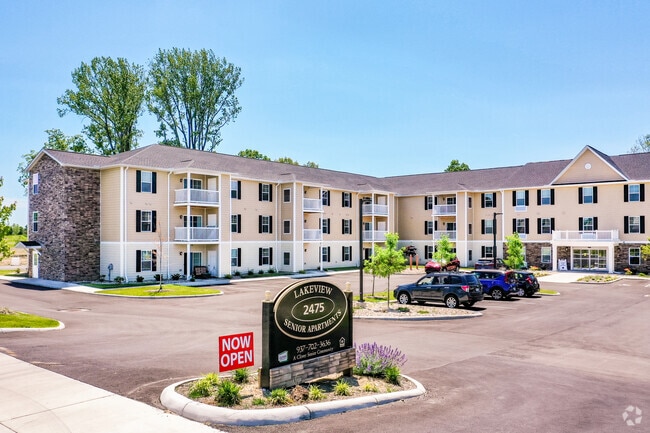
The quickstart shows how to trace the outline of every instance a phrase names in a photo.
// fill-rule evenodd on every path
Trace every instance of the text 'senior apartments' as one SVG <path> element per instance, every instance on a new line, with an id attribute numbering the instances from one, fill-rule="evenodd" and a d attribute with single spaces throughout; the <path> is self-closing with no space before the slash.
<path id="1" fill-rule="evenodd" d="M 359 258 L 367 258 L 385 241 L 386 232 L 398 232 L 401 246 L 416 246 L 421 264 L 432 256 L 436 243 L 445 235 L 453 242 L 462 266 L 470 266 L 481 257 L 503 257 L 505 237 L 517 231 L 524 244 L 528 264 L 552 269 L 622 271 L 626 268 L 648 271 L 650 264 L 641 257 L 641 246 L 647 243 L 645 188 L 650 181 L 650 153 L 609 156 L 587 145 L 573 159 L 528 163 L 524 165 L 457 172 L 418 174 L 382 178 L 159 145 L 153 145 L 111 156 L 88 155 L 43 149 L 29 166 L 29 241 L 23 244 L 30 250 L 29 275 L 59 281 L 86 281 L 116 277 L 153 279 L 157 273 L 167 278 L 176 273 L 188 279 L 198 265 L 216 277 L 272 269 L 286 272 L 359 266 Z"/>

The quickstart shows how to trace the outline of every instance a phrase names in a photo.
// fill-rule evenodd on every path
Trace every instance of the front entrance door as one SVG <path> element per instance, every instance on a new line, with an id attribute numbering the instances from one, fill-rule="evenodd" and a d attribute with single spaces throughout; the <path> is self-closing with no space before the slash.
<path id="1" fill-rule="evenodd" d="M 595 249 L 573 249 L 572 258 L 572 270 L 607 270 L 607 250 Z"/>
<path id="2" fill-rule="evenodd" d="M 39 278 L 39 252 L 33 249 L 32 254 L 32 278 Z"/>

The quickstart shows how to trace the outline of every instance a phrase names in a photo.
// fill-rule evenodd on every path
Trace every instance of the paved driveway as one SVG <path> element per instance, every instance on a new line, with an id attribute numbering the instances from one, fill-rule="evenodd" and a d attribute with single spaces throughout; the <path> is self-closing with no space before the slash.
<path id="1" fill-rule="evenodd" d="M 526 298 L 498 302 L 488 299 L 476 305 L 485 315 L 475 319 L 425 322 L 355 321 L 356 342 L 375 342 L 399 348 L 409 356 L 403 372 L 421 381 L 428 391 L 422 398 L 286 426 L 246 427 L 219 427 L 229 432 L 336 432 L 441 431 L 502 432 L 633 431 L 621 417 L 628 406 L 638 407 L 645 413 L 637 431 L 646 430 L 650 419 L 650 280 L 623 280 L 612 284 L 596 285 L 543 283 L 541 287 L 559 290 L 563 296 Z M 224 288 L 224 296 L 207 298 L 147 300 L 112 298 L 60 290 L 43 291 L 31 290 L 0 283 L 0 306 L 61 319 L 66 325 L 66 330 L 41 333 L 13 333 L 0 335 L 0 350 L 29 362 L 97 386 L 159 407 L 158 394 L 168 383 L 216 370 L 217 336 L 253 330 L 256 340 L 256 364 L 261 365 L 261 303 L 266 289 L 275 293 L 294 280 L 268 279 L 237 282 Z M 347 280 L 358 287 L 358 274 L 339 274 L 326 279 L 343 287 Z M 391 287 L 417 278 L 413 275 L 391 277 Z M 365 294 L 371 292 L 371 278 L 365 277 Z M 386 280 L 377 280 L 377 291 L 385 288 Z"/>

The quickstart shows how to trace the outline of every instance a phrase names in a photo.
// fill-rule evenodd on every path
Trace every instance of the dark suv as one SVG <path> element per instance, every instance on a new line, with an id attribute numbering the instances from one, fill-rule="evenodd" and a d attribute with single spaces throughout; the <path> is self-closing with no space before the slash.
<path id="1" fill-rule="evenodd" d="M 398 286 L 393 293 L 395 297 L 400 304 L 407 304 L 413 302 L 421 303 L 439 301 L 444 302 L 448 308 L 456 308 L 461 304 L 467 307 L 471 307 L 476 302 L 483 300 L 484 295 L 479 281 L 473 273 L 445 272 L 433 272 L 419 279 L 417 282 Z"/>
<path id="2" fill-rule="evenodd" d="M 476 269 L 494 269 L 494 258 L 481 258 L 476 261 L 474 267 Z M 508 269 L 502 259 L 498 258 L 496 260 L 496 269 Z"/>
<path id="3" fill-rule="evenodd" d="M 521 296 L 532 297 L 535 293 L 539 292 L 540 288 L 539 283 L 533 272 L 527 271 L 514 271 L 514 276 L 516 280 L 518 295 Z"/>
<path id="4" fill-rule="evenodd" d="M 483 293 L 488 294 L 495 300 L 504 300 L 509 296 L 517 294 L 518 291 L 515 278 L 513 271 L 508 271 L 489 269 L 483 269 L 479 270 L 475 270 L 474 273 L 478 278 L 483 288 Z"/>

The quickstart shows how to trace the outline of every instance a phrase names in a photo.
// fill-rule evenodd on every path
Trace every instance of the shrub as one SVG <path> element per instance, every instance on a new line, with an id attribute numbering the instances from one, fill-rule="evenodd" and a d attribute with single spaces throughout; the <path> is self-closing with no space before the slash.
<path id="1" fill-rule="evenodd" d="M 309 397 L 309 390 L 304 387 L 300 385 L 295 385 L 297 386 L 294 386 L 290 393 L 290 396 L 293 401 L 298 401 L 298 402 L 307 400 Z"/>
<path id="2" fill-rule="evenodd" d="M 232 275 L 231 274 L 227 274 L 223 277 L 227 279 L 232 279 Z"/>
<path id="3" fill-rule="evenodd" d="M 266 399 L 262 397 L 254 397 L 252 401 L 252 405 L 257 406 L 262 406 L 266 405 Z"/>
<path id="4" fill-rule="evenodd" d="M 236 384 L 232 381 L 228 379 L 225 379 L 220 381 L 216 388 L 215 401 L 221 405 L 226 406 L 232 406 L 241 403 L 241 387 Z"/>
<path id="5" fill-rule="evenodd" d="M 118 284 L 122 284 L 125 280 L 125 278 L 120 276 L 118 276 L 114 278 L 114 281 Z"/>
<path id="6" fill-rule="evenodd" d="M 144 277 L 140 275 L 137 275 L 136 277 L 136 281 L 138 282 L 142 282 L 144 281 Z"/>
<path id="7" fill-rule="evenodd" d="M 250 268 L 247 272 L 247 275 L 251 276 L 254 275 L 254 271 L 251 269 Z"/>
<path id="8" fill-rule="evenodd" d="M 191 386 L 188 393 L 189 397 L 192 398 L 206 397 L 210 395 L 218 384 L 219 380 L 218 376 L 214 373 L 210 373 L 202 378 L 194 382 Z"/>
<path id="9" fill-rule="evenodd" d="M 371 382 L 369 382 L 365 384 L 363 388 L 364 391 L 367 392 L 377 393 L 379 390 L 376 384 Z"/>
<path id="10" fill-rule="evenodd" d="M 99 280 L 100 282 L 104 282 L 106 277 L 106 275 L 100 275 Z"/>
<path id="11" fill-rule="evenodd" d="M 274 268 L 270 268 L 268 271 L 269 274 L 273 274 L 277 272 L 276 271 Z"/>
<path id="12" fill-rule="evenodd" d="M 239 271 L 235 271 L 234 276 L 239 277 L 241 276 L 241 272 Z"/>
<path id="13" fill-rule="evenodd" d="M 387 368 L 386 368 L 384 372 L 384 376 L 387 382 L 391 384 L 398 385 L 400 384 L 400 371 L 399 367 L 395 366 L 391 366 Z"/>
<path id="14" fill-rule="evenodd" d="M 351 395 L 351 388 L 349 384 L 345 381 L 343 379 L 339 379 L 334 387 L 334 394 L 340 396 L 347 396 Z"/>
<path id="15" fill-rule="evenodd" d="M 284 388 L 277 388 L 272 390 L 269 396 L 269 401 L 274 405 L 284 405 L 290 403 L 291 399 L 290 399 L 288 391 Z"/>
<path id="16" fill-rule="evenodd" d="M 261 268 L 258 272 L 259 275 L 263 275 L 264 274 L 264 270 L 262 269 Z"/>
<path id="17" fill-rule="evenodd" d="M 325 398 L 324 392 L 316 385 L 311 385 L 309 386 L 308 391 L 308 399 L 311 400 L 317 401 Z"/>
<path id="18" fill-rule="evenodd" d="M 181 274 L 177 273 L 171 275 L 171 279 L 175 281 L 180 280 L 181 276 Z"/>
<path id="19" fill-rule="evenodd" d="M 250 376 L 250 374 L 247 368 L 239 368 L 234 371 L 233 376 L 233 380 L 237 383 L 248 383 Z"/>
<path id="20" fill-rule="evenodd" d="M 162 279 L 162 275 L 160 274 L 155 274 L 154 277 L 155 281 L 161 281 Z"/>
<path id="21" fill-rule="evenodd" d="M 389 346 L 377 345 L 377 343 L 364 343 L 356 348 L 356 365 L 353 369 L 355 374 L 371 376 L 383 376 L 387 368 L 392 367 L 401 367 L 406 361 L 406 356 L 400 351 Z"/>

